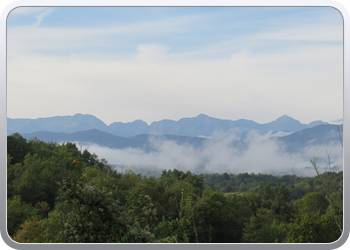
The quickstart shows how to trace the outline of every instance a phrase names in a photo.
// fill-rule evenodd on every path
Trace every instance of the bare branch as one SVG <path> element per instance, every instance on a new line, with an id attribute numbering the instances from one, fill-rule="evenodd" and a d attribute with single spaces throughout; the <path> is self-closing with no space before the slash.
<path id="1" fill-rule="evenodd" d="M 341 145 L 343 149 L 343 136 L 340 130 L 339 126 L 337 126 L 339 136 Z"/>

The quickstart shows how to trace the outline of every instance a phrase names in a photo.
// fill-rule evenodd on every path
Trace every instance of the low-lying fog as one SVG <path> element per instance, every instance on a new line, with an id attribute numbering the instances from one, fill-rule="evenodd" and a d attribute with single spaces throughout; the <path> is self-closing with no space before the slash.
<path id="1" fill-rule="evenodd" d="M 276 175 L 291 174 L 295 174 L 299 176 L 314 176 L 316 173 L 311 164 L 310 160 L 314 157 L 318 158 L 318 164 L 321 173 L 327 166 L 327 157 L 326 152 L 330 153 L 331 167 L 336 171 L 342 170 L 343 162 L 343 151 L 340 142 L 332 142 L 326 145 L 309 146 L 302 148 L 298 153 L 288 153 L 284 150 L 284 146 L 279 143 L 275 142 L 269 134 L 261 135 L 253 132 L 248 134 L 244 142 L 246 146 L 244 150 L 232 146 L 232 142 L 238 139 L 235 135 L 230 135 L 218 140 L 209 141 L 202 148 L 195 148 L 189 145 L 179 145 L 172 141 L 156 139 L 150 135 L 149 141 L 156 150 L 148 153 L 141 149 L 132 148 L 120 149 L 113 149 L 93 144 L 86 144 L 82 146 L 90 151 L 89 152 L 98 154 L 99 159 L 104 158 L 118 170 L 122 171 L 129 169 L 141 174 L 159 176 L 164 169 L 176 169 L 184 171 L 190 171 L 194 173 L 246 173 L 268 173 Z"/>

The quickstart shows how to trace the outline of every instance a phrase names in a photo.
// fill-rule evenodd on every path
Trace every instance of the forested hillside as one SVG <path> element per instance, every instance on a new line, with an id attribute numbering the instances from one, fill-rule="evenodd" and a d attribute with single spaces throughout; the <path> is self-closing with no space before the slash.
<path id="1" fill-rule="evenodd" d="M 27 140 L 17 133 L 7 137 L 7 224 L 9 236 L 17 242 L 84 243 L 222 243 L 270 242 L 289 243 L 312 242 L 324 243 L 336 241 L 341 235 L 343 227 L 343 207 L 342 203 L 343 173 L 327 172 L 315 177 L 299 177 L 295 175 L 275 176 L 264 174 L 243 173 L 239 174 L 197 174 L 164 168 L 160 177 L 145 176 L 131 171 L 118 172 L 111 167 L 108 162 L 87 150 L 83 150 L 72 143 L 59 144 L 52 142 L 45 142 L 35 139 Z"/>

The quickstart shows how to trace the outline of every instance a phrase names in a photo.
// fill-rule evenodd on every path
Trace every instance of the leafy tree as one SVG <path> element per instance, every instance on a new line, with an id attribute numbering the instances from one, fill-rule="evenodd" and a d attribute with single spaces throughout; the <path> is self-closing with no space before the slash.
<path id="1" fill-rule="evenodd" d="M 203 190 L 204 186 L 203 187 L 204 180 L 203 182 L 203 177 L 192 173 L 189 170 L 185 173 L 182 171 L 175 169 L 173 170 L 163 170 L 161 175 L 161 179 L 166 180 L 167 184 L 170 185 L 175 182 L 177 181 L 181 181 L 181 180 L 189 183 L 194 187 L 197 194 L 200 195 L 200 194 Z"/>
<path id="2" fill-rule="evenodd" d="M 61 208 L 63 204 L 59 204 L 55 207 L 58 209 L 52 210 L 52 211 L 48 213 L 48 218 L 44 219 L 41 221 L 42 227 L 41 236 L 42 242 L 49 243 L 61 243 L 65 242 L 65 235 L 66 229 L 64 224 L 67 216 L 67 213 Z"/>
<path id="3" fill-rule="evenodd" d="M 242 192 L 244 192 L 248 190 L 248 186 L 243 182 L 242 182 L 239 187 L 239 191 Z"/>
<path id="4" fill-rule="evenodd" d="M 28 141 L 28 146 L 30 147 L 30 151 L 28 153 L 35 155 L 34 154 L 40 155 L 41 158 L 49 158 L 53 156 L 57 156 L 57 149 L 61 147 L 64 147 L 64 145 L 59 145 L 55 142 L 45 142 L 40 140 L 36 138 L 33 138 Z"/>
<path id="5" fill-rule="evenodd" d="M 324 228 L 325 228 L 324 232 L 324 236 L 323 241 L 326 242 L 333 242 L 337 240 L 341 237 L 342 233 L 339 229 L 338 224 L 337 224 L 335 219 L 334 218 L 335 214 L 334 213 L 334 209 L 331 208 L 332 205 L 329 205 L 327 209 L 325 214 L 322 215 L 322 219 Z M 337 215 L 341 218 L 342 218 L 342 213 L 343 211 L 341 209 L 340 214 Z"/>
<path id="6" fill-rule="evenodd" d="M 22 201 L 20 196 L 15 196 L 11 199 L 7 199 L 7 227 L 8 233 L 11 237 L 12 236 L 14 235 L 16 231 L 20 229 L 21 224 L 30 219 L 33 217 L 39 218 L 37 209 L 29 204 L 27 204 Z"/>
<path id="7" fill-rule="evenodd" d="M 21 226 L 21 230 L 17 231 L 13 238 L 14 241 L 21 243 L 40 243 L 42 242 L 42 238 L 41 234 L 42 226 L 40 222 L 35 218 L 30 219 L 32 220 L 26 220 Z"/>
<path id="8" fill-rule="evenodd" d="M 7 137 L 7 154 L 8 154 L 12 157 L 10 162 L 13 164 L 18 163 L 22 163 L 24 159 L 24 158 L 30 151 L 30 147 L 26 139 L 22 137 L 19 133 L 15 133 Z"/>
<path id="9" fill-rule="evenodd" d="M 82 180 L 65 179 L 59 191 L 59 195 L 57 199 L 56 211 L 66 215 L 63 219 L 64 230 L 63 235 L 63 242 L 97 243 L 107 242 L 105 243 L 119 242 L 124 232 L 126 232 L 125 217 L 122 216 L 122 209 L 117 200 L 114 199 L 112 193 L 105 188 L 100 189 L 95 186 L 89 185 L 88 181 L 84 181 L 84 176 L 82 176 Z"/>
<path id="10" fill-rule="evenodd" d="M 156 211 L 149 195 L 145 195 L 141 189 L 141 187 L 137 187 L 130 190 L 128 195 L 126 204 L 123 208 L 123 213 L 125 217 L 126 221 L 126 234 L 122 237 L 121 242 L 136 243 L 143 243 L 152 242 L 155 238 L 155 230 Z"/>
<path id="11" fill-rule="evenodd" d="M 49 221 L 60 221 L 63 227 L 54 228 L 61 236 L 62 242 L 100 243 L 135 242 L 139 243 L 144 242 L 150 242 L 155 239 L 155 221 L 156 211 L 153 206 L 150 196 L 143 193 L 140 187 L 129 189 L 126 198 L 126 203 L 122 206 L 109 187 L 110 187 L 103 176 L 99 176 L 99 169 L 95 167 L 91 167 L 88 173 L 83 173 L 79 179 L 65 179 L 59 191 L 55 212 L 50 214 L 49 220 L 46 224 L 49 228 L 54 224 Z M 47 229 L 46 235 L 52 235 Z"/>
<path id="12" fill-rule="evenodd" d="M 152 176 L 153 177 L 144 177 L 142 181 L 142 185 L 139 184 L 138 187 L 146 194 L 150 196 L 155 209 L 157 210 L 157 221 L 161 221 L 163 216 L 167 215 L 169 211 L 167 210 L 168 206 L 169 197 L 164 196 L 164 191 L 166 187 L 166 183 L 161 179 L 156 179 L 156 178 Z"/>
<path id="13" fill-rule="evenodd" d="M 246 206 L 255 214 L 259 207 L 260 208 L 261 206 L 261 199 L 258 195 L 257 193 L 251 192 L 247 192 L 249 193 L 245 193 L 243 196 L 246 201 Z"/>
<path id="14" fill-rule="evenodd" d="M 320 193 L 317 192 L 313 193 L 309 193 L 301 199 L 294 202 L 293 206 L 296 212 L 290 222 L 290 223 L 284 225 L 284 232 L 286 232 L 286 237 L 284 242 L 295 243 L 305 243 L 309 242 L 316 243 L 328 243 L 337 240 L 341 235 L 335 220 L 333 210 L 325 197 Z"/>
<path id="15" fill-rule="evenodd" d="M 227 193 L 229 192 L 233 192 L 234 191 L 234 187 L 230 184 L 227 184 L 223 191 Z M 243 185 L 242 190 L 246 190 L 246 189 Z"/>
<path id="16" fill-rule="evenodd" d="M 49 204 L 47 202 L 43 201 L 41 202 L 37 202 L 35 206 L 35 207 L 38 211 L 38 213 L 42 218 L 46 218 L 48 217 L 48 213 L 50 210 Z"/>
<path id="17" fill-rule="evenodd" d="M 82 154 L 82 160 L 88 165 L 86 166 L 91 166 L 98 165 L 100 169 L 104 168 L 107 164 L 107 161 L 104 159 L 99 160 L 97 155 L 95 153 L 91 154 L 88 150 L 85 149 Z"/>
<path id="18" fill-rule="evenodd" d="M 314 193 L 309 193 L 307 194 L 300 200 L 295 201 L 293 204 L 294 209 L 300 214 L 319 212 L 321 215 L 325 213 L 329 205 L 329 203 L 325 197 L 321 193 L 317 192 L 312 192 Z"/>
<path id="19" fill-rule="evenodd" d="M 274 199 L 272 203 L 271 208 L 277 215 L 280 220 L 282 220 L 286 221 L 290 218 L 291 214 L 291 207 L 289 204 L 290 200 L 289 196 L 289 192 L 282 183 L 279 183 L 277 187 L 274 190 Z"/>
<path id="20" fill-rule="evenodd" d="M 259 185 L 258 196 L 260 198 L 261 202 L 261 207 L 264 208 L 270 209 L 274 200 L 274 190 L 270 182 L 264 186 L 261 184 Z"/>
<path id="21" fill-rule="evenodd" d="M 222 176 L 222 180 L 230 180 L 230 175 L 229 177 L 228 173 L 225 172 Z"/>
<path id="22" fill-rule="evenodd" d="M 188 243 L 191 230 L 191 224 L 194 222 L 192 206 L 192 200 L 190 196 L 187 197 L 185 201 L 182 189 L 181 196 L 180 207 L 178 217 L 169 221 L 164 218 L 164 215 L 158 226 L 159 233 L 159 237 L 162 238 L 170 237 L 174 243 Z M 195 225 L 193 225 L 194 233 L 197 234 L 196 230 Z"/>
<path id="23" fill-rule="evenodd" d="M 326 193 L 326 197 L 330 204 L 329 208 L 333 215 L 334 221 L 337 226 L 340 233 L 344 232 L 343 231 L 343 207 L 341 199 L 343 191 L 341 186 L 341 190 L 338 186 L 339 181 L 335 177 L 334 179 L 334 174 L 331 170 L 330 154 L 327 150 L 326 153 L 328 160 L 326 170 L 327 170 L 322 176 L 319 171 L 319 167 L 317 164 L 317 158 L 314 157 L 311 161 L 311 163 L 315 170 L 323 188 L 325 193 Z"/>
<path id="24" fill-rule="evenodd" d="M 19 170 L 21 173 L 17 178 L 13 180 L 14 193 L 21 196 L 24 201 L 33 205 L 40 201 L 44 201 L 48 202 L 50 206 L 53 206 L 55 197 L 58 189 L 58 182 L 62 179 L 61 170 L 61 166 L 56 158 L 52 157 L 48 159 L 41 159 L 38 155 L 34 155 L 28 154 L 25 158 L 23 167 Z M 22 166 L 18 166 L 17 170 Z"/>
<path id="25" fill-rule="evenodd" d="M 283 232 L 280 228 L 280 224 L 276 218 L 275 212 L 273 210 L 265 208 L 261 208 L 257 210 L 257 214 L 252 216 L 246 226 L 244 230 L 244 234 L 242 238 L 242 242 L 251 243 L 267 243 L 282 242 L 285 236 Z"/>
<path id="26" fill-rule="evenodd" d="M 325 228 L 322 222 L 320 215 L 318 210 L 318 212 L 307 213 L 301 214 L 296 215 L 289 224 L 285 224 L 285 228 L 284 230 L 286 233 L 286 237 L 283 242 L 290 243 L 325 243 Z"/>
<path id="27" fill-rule="evenodd" d="M 210 242 L 208 243 L 216 242 L 225 243 L 239 242 L 242 235 L 243 224 L 248 220 L 251 214 L 250 210 L 244 207 L 244 203 L 238 200 L 237 196 L 226 197 L 223 193 L 208 190 L 203 192 L 202 198 L 198 200 L 194 206 L 194 214 L 199 242 Z"/>
<path id="28" fill-rule="evenodd" d="M 21 170 L 21 165 L 22 164 L 18 163 L 14 165 L 11 164 L 12 157 L 8 154 L 7 155 L 7 198 L 9 198 L 13 197 L 14 193 L 13 179 L 14 180 L 16 176 L 16 169 L 17 169 L 19 165 Z"/>

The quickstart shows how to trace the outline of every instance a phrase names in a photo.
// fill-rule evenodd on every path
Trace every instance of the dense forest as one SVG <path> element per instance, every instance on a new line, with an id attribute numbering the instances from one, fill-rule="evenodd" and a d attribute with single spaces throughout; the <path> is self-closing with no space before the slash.
<path id="1" fill-rule="evenodd" d="M 343 225 L 343 207 L 342 202 L 343 172 L 327 171 L 314 177 L 301 177 L 294 175 L 274 176 L 266 174 L 243 173 L 239 174 L 196 174 L 175 169 L 167 170 L 165 165 L 160 177 L 143 176 L 132 171 L 118 172 L 109 165 L 107 161 L 71 143 L 58 144 L 52 142 L 48 143 L 35 139 L 27 140 L 16 133 L 7 137 L 7 223 L 8 233 L 14 241 L 25 243 L 31 242 L 40 243 L 176 243 L 299 243 L 303 242 L 323 243 L 336 241 L 342 235 Z"/>

